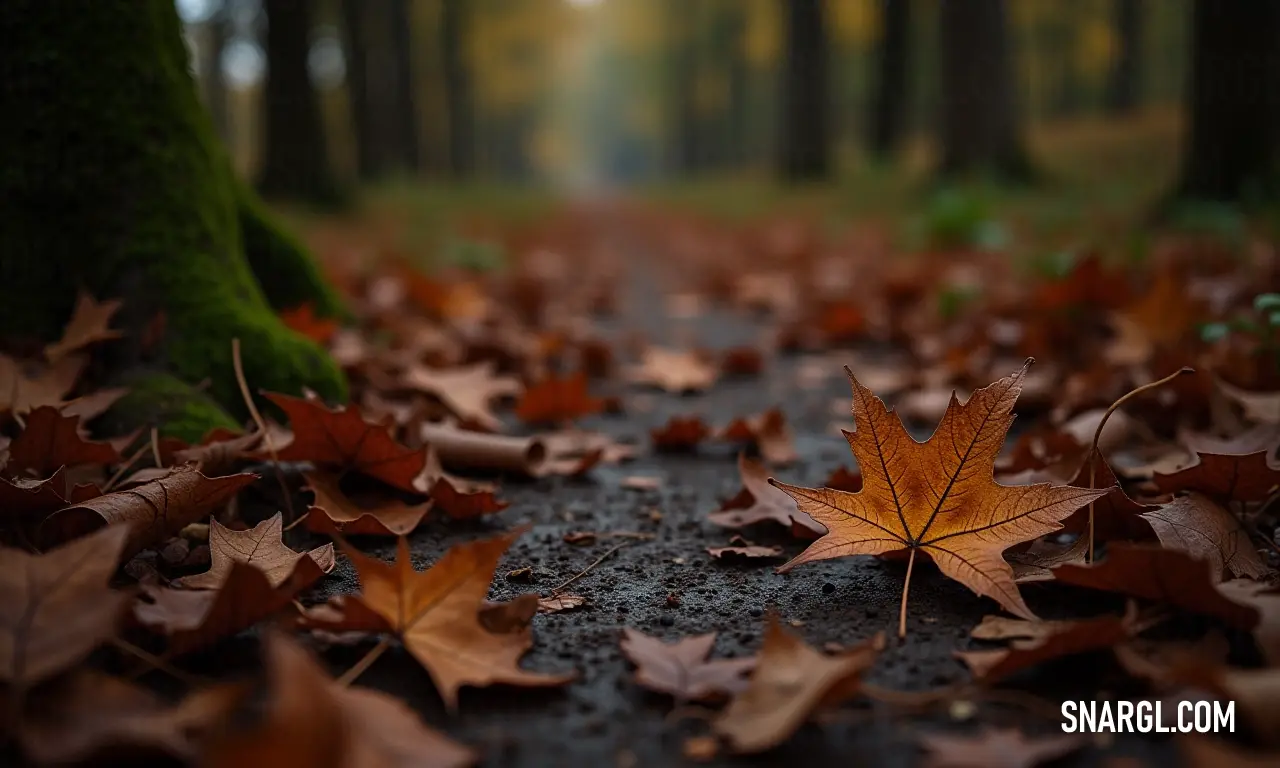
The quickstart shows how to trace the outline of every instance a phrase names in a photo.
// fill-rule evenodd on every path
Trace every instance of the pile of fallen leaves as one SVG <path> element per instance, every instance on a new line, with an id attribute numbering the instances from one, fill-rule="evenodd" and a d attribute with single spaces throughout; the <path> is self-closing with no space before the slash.
<path id="1" fill-rule="evenodd" d="M 690 412 L 649 431 L 653 452 L 700 451 L 707 440 L 732 448 L 744 488 L 707 519 L 730 530 L 772 525 L 808 545 L 779 572 L 811 561 L 857 555 L 906 559 L 896 637 L 829 651 L 809 647 L 770 612 L 757 657 L 709 660 L 715 634 L 664 641 L 627 628 L 619 639 L 639 686 L 714 710 L 705 734 L 684 740 L 686 758 L 765 750 L 785 742 L 803 723 L 855 698 L 954 708 L 1071 655 L 1107 656 L 1148 700 L 1233 699 L 1256 747 L 1276 747 L 1273 710 L 1280 701 L 1280 591 L 1273 585 L 1280 476 L 1280 371 L 1269 332 L 1246 332 L 1269 307 L 1256 291 L 1275 282 L 1275 256 L 1266 248 L 1228 259 L 1207 246 L 1172 240 L 1139 272 L 1085 254 L 1060 277 L 1027 277 L 997 254 L 947 251 L 890 258 L 884 237 L 828 241 L 794 220 L 736 228 L 651 211 L 623 210 L 592 218 L 576 212 L 504 236 L 517 259 L 501 274 L 449 269 L 429 276 L 383 259 L 371 273 L 334 272 L 360 320 L 346 329 L 302 306 L 282 314 L 288 325 L 328 346 L 353 383 L 353 402 L 327 405 L 307 393 L 259 393 L 263 411 L 242 433 L 215 432 L 191 446 L 149 429 L 121 436 L 94 435 L 89 425 L 124 393 L 93 387 L 93 350 L 112 343 L 115 302 L 82 297 L 62 341 L 0 357 L 0 408 L 6 419 L 0 480 L 1 679 L 9 745 L 33 763 L 88 763 L 103 756 L 166 757 L 205 764 L 470 765 L 480 758 L 389 696 L 354 683 L 385 652 L 405 652 L 425 668 L 451 713 L 464 686 L 564 687 L 574 673 L 522 669 L 535 615 L 573 611 L 589 601 L 564 587 L 495 604 L 486 600 L 499 561 L 523 528 L 454 546 L 423 571 L 411 566 L 408 538 L 429 516 L 454 526 L 504 510 L 500 479 L 584 478 L 645 449 L 575 425 L 586 417 L 642 414 L 650 388 L 674 395 L 707 391 L 726 379 L 761 377 L 784 355 L 796 355 L 794 388 L 814 388 L 848 364 L 853 420 L 841 419 L 857 468 L 834 467 L 823 488 L 804 488 L 769 477 L 799 456 L 782 406 L 715 425 Z M 911 574 L 931 564 L 1013 616 L 989 615 L 955 656 L 973 672 L 971 685 L 907 694 L 860 684 L 888 642 L 908 642 Z M 715 310 L 761 320 L 772 330 L 759 344 L 710 351 L 690 337 L 673 347 L 654 344 L 620 325 L 627 267 L 617 232 L 673 281 L 665 314 L 677 320 Z M 973 738 L 926 733 L 920 746 L 946 765 L 1030 765 L 1086 747 L 1083 737 L 1029 738 L 1016 731 L 987 731 Z M 254 628 L 261 633 L 264 671 L 257 679 L 198 684 L 182 670 L 183 659 Z M 1074 619 L 1040 620 L 1022 593 L 1117 594 L 1127 607 Z M 361 591 L 314 604 L 309 592 L 344 557 L 355 566 Z M 307 648 L 364 642 L 370 650 L 340 678 L 331 679 Z M 784 552 L 737 536 L 708 555 L 762 563 Z M 1185 751 L 1201 764 L 1219 764 L 1235 746 L 1184 737 Z M 176 702 L 133 680 L 155 670 L 190 685 Z M 399 538 L 394 564 L 366 556 L 351 540 Z M 299 552 L 283 542 L 296 525 L 334 542 Z M 929 441 L 916 442 L 901 419 L 938 425 Z M 1211 339 L 1207 321 L 1246 330 Z M 656 478 L 624 477 L 623 486 L 650 490 Z M 1016 409 L 1027 421 L 1006 446 Z M 597 533 L 567 535 L 570 546 Z"/>

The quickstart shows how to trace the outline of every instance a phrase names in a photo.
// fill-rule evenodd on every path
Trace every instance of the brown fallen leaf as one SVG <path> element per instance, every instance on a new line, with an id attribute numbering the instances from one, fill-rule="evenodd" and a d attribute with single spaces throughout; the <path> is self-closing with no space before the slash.
<path id="1" fill-rule="evenodd" d="M 986 684 L 996 683 L 1018 672 L 1046 662 L 1073 655 L 1109 648 L 1122 642 L 1133 636 L 1137 630 L 1135 609 L 1131 606 L 1129 613 L 1124 616 L 1105 616 L 1076 621 L 1064 621 L 1041 627 L 1028 627 L 1025 631 L 1031 639 L 1013 641 L 1008 649 L 998 649 L 954 652 L 956 656 L 966 663 L 976 678 Z"/>
<path id="2" fill-rule="evenodd" d="M 87 356 L 75 355 L 62 358 L 49 365 L 31 363 L 0 354 L 0 413 L 8 412 L 21 414 L 42 406 L 62 407 L 65 397 L 76 385 L 88 362 Z"/>
<path id="3" fill-rule="evenodd" d="M 1280 666 L 1280 588 L 1268 584 L 1247 579 L 1235 579 L 1218 584 L 1218 591 L 1231 601 L 1251 607 L 1259 614 L 1259 621 L 1252 631 L 1255 641 L 1270 666 Z"/>
<path id="4" fill-rule="evenodd" d="M 99 303 L 88 293 L 81 291 L 71 317 L 59 341 L 50 344 L 45 347 L 45 356 L 51 362 L 55 362 L 72 352 L 97 342 L 120 337 L 123 332 L 109 329 L 110 321 L 122 304 L 119 300 L 111 300 Z"/>
<path id="5" fill-rule="evenodd" d="M 213 768 L 244 768 L 248 766 L 325 766 L 331 768 L 459 768 L 476 764 L 480 755 L 427 726 L 404 703 L 376 690 L 346 687 L 330 679 L 304 649 L 281 634 L 271 634 L 265 643 L 268 692 L 262 720 L 249 726 L 230 727 L 207 747 L 203 764 Z"/>
<path id="6" fill-rule="evenodd" d="M 748 685 L 747 675 L 756 667 L 757 657 L 730 659 L 708 659 L 714 645 L 716 632 L 684 638 L 668 643 L 630 628 L 624 628 L 620 647 L 625 657 L 637 667 L 635 678 L 636 683 L 650 690 L 671 695 L 679 702 L 720 700 L 742 692 Z"/>
<path id="7" fill-rule="evenodd" d="M 632 475 L 623 478 L 620 483 L 621 487 L 629 490 L 648 491 L 660 489 L 663 485 L 663 478 L 659 476 L 645 475 Z"/>
<path id="8" fill-rule="evenodd" d="M 264 573 L 272 587 L 277 587 L 287 579 L 294 570 L 299 559 L 310 556 L 324 574 L 330 572 L 335 564 L 333 545 L 327 544 L 305 553 L 296 552 L 283 544 L 283 518 L 281 512 L 260 523 L 250 530 L 235 530 L 224 527 L 215 519 L 210 521 L 209 542 L 212 561 L 210 571 L 178 579 L 174 585 L 190 589 L 217 589 L 225 582 L 233 563 L 242 563 L 256 567 Z"/>
<path id="9" fill-rule="evenodd" d="M 57 407 L 63 416 L 70 417 L 78 417 L 82 424 L 89 422 L 106 412 L 114 404 L 129 393 L 130 389 L 124 388 L 101 389 L 66 402 Z"/>
<path id="10" fill-rule="evenodd" d="M 1203 736 L 1191 735 L 1180 735 L 1175 741 L 1180 753 L 1186 760 L 1187 768 L 1277 768 L 1280 764 L 1280 753 L 1274 752 L 1263 753 L 1248 751 L 1228 742 Z"/>
<path id="11" fill-rule="evenodd" d="M 37 556 L 17 549 L 0 548 L 0 593 L 7 597 L 0 602 L 0 679 L 17 692 L 60 672 L 82 660 L 101 643 L 114 634 L 129 597 L 126 593 L 112 591 L 107 584 L 117 568 L 129 532 L 123 527 L 109 527 Z"/>
<path id="12" fill-rule="evenodd" d="M 75 674 L 58 686 L 37 692 L 27 704 L 18 733 L 24 754 L 31 760 L 41 764 L 110 764 L 129 756 L 137 765 L 167 759 L 183 761 L 194 760 L 198 755 L 200 735 L 225 716 L 243 695 L 238 686 L 224 686 L 195 692 L 171 708 L 158 696 L 125 680 L 108 676 L 96 671 L 86 670 Z"/>
<path id="13" fill-rule="evenodd" d="M 931 440 L 921 444 L 911 438 L 899 418 L 847 371 L 854 389 L 853 408 L 857 431 L 844 433 L 863 473 L 863 490 L 856 494 L 829 489 L 810 489 L 769 481 L 795 499 L 800 510 L 830 529 L 828 533 L 778 570 L 783 573 L 804 562 L 854 555 L 871 555 L 910 550 L 909 575 L 917 550 L 929 555 L 944 574 L 968 586 L 978 594 L 995 598 L 1007 611 L 1024 618 L 1035 618 L 1019 594 L 1011 566 L 1001 557 L 1004 549 L 1060 529 L 1060 520 L 1108 491 L 1044 485 L 1006 487 L 993 482 L 994 461 L 1013 418 L 1012 411 L 1027 369 L 1022 370 L 974 393 L 963 406 L 954 397 Z M 909 576 L 904 586 L 898 633 L 904 634 Z"/>
<path id="14" fill-rule="evenodd" d="M 783 550 L 776 546 L 769 546 L 750 545 L 744 546 L 709 547 L 706 550 L 709 555 L 718 560 L 747 559 L 745 560 L 781 558 L 785 556 Z"/>
<path id="15" fill-rule="evenodd" d="M 1104 456 L 1099 452 L 1090 451 L 1067 483 L 1072 486 L 1086 488 L 1107 489 L 1107 493 L 1093 502 L 1093 536 L 1095 543 L 1118 540 L 1148 540 L 1154 536 L 1149 523 L 1142 514 L 1155 510 L 1156 506 L 1137 503 L 1120 487 L 1111 467 Z M 1089 530 L 1089 508 L 1087 504 L 1063 521 L 1063 531 L 1087 537 Z"/>
<path id="16" fill-rule="evenodd" d="M 525 424 L 548 425 L 558 425 L 600 412 L 604 406 L 604 400 L 590 396 L 587 373 L 584 369 L 576 373 L 562 377 L 551 374 L 526 389 L 516 405 L 516 414 Z"/>
<path id="17" fill-rule="evenodd" d="M 471 492 L 465 492 L 458 489 L 450 479 L 442 477 L 431 486 L 430 496 L 435 505 L 452 519 L 465 520 L 494 514 L 508 507 L 510 502 L 498 500 L 493 492 L 484 490 Z"/>
<path id="18" fill-rule="evenodd" d="M 627 379 L 633 383 L 652 386 L 673 393 L 699 392 L 711 388 L 719 375 L 713 363 L 695 351 L 683 350 L 674 350 L 651 346 L 642 351 L 640 363 L 627 371 Z"/>
<path id="19" fill-rule="evenodd" d="M 1169 475 L 1157 471 L 1152 479 L 1161 493 L 1174 493 L 1184 491 L 1198 491 L 1222 503 L 1234 501 L 1265 501 L 1280 484 L 1280 470 L 1271 466 L 1267 450 L 1245 455 L 1198 453 L 1196 463 Z"/>
<path id="20" fill-rule="evenodd" d="M 263 439 L 260 433 L 239 434 L 218 427 L 206 434 L 198 444 L 182 446 L 174 445 L 170 451 L 162 451 L 162 460 L 168 465 L 196 463 L 202 471 L 211 475 L 229 472 L 239 464 L 257 458 L 255 450 L 262 445 Z"/>
<path id="21" fill-rule="evenodd" d="M 589 602 L 586 597 L 574 594 L 554 594 L 548 597 L 540 598 L 537 602 L 537 614 L 552 614 L 571 611 L 587 606 Z"/>
<path id="22" fill-rule="evenodd" d="M 720 358 L 720 372 L 727 376 L 758 376 L 764 369 L 764 356 L 760 350 L 751 346 L 739 346 L 722 351 Z"/>
<path id="23" fill-rule="evenodd" d="M 1053 761 L 1079 750 L 1087 745 L 1087 740 L 1079 734 L 1067 734 L 1029 739 L 1017 730 L 986 727 L 976 736 L 964 736 L 936 733 L 921 734 L 919 744 L 928 753 L 925 763 L 930 768 L 1029 768 Z"/>
<path id="24" fill-rule="evenodd" d="M 763 413 L 748 417 L 735 419 L 717 434 L 717 439 L 725 441 L 750 443 L 759 453 L 761 458 L 768 464 L 786 465 L 795 462 L 798 458 L 794 443 L 794 437 L 787 423 L 785 415 L 781 409 L 775 407 Z"/>
<path id="25" fill-rule="evenodd" d="M 1086 565 L 1089 548 L 1088 536 L 1080 536 L 1068 544 L 1054 543 L 1046 539 L 1037 540 L 1024 550 L 1010 550 L 1005 553 L 1005 557 L 1012 567 L 1016 583 L 1020 584 L 1032 582 L 1053 580 L 1052 568 L 1066 564 Z"/>
<path id="26" fill-rule="evenodd" d="M 1218 666 L 1201 659 L 1189 658 L 1174 666 L 1171 674 L 1179 682 L 1208 692 L 1221 699 L 1238 704 L 1251 733 L 1268 746 L 1275 747 L 1280 743 L 1280 669 L 1237 669 Z"/>
<path id="27" fill-rule="evenodd" d="M 279 312 L 279 317 L 284 324 L 296 332 L 322 345 L 328 344 L 340 328 L 340 322 L 334 318 L 317 316 L 314 307 L 311 302 L 305 302 L 298 306 Z"/>
<path id="28" fill-rule="evenodd" d="M 1236 577 L 1261 578 L 1271 572 L 1257 552 L 1248 533 L 1235 516 L 1206 496 L 1192 492 L 1142 515 L 1151 526 L 1165 548 L 1183 551 L 1195 559 L 1209 561 L 1211 578 L 1217 581 L 1227 572 Z"/>
<path id="29" fill-rule="evenodd" d="M 400 536 L 409 534 L 418 526 L 432 506 L 431 500 L 414 506 L 393 499 L 371 506 L 360 506 L 342 491 L 337 477 L 326 473 L 311 472 L 304 474 L 306 489 L 312 492 L 314 499 L 308 510 L 307 528 L 313 532 L 329 534 L 336 530 L 352 535 Z"/>
<path id="30" fill-rule="evenodd" d="M 285 446 L 275 443 L 280 461 L 307 461 L 328 469 L 357 471 L 402 490 L 415 491 L 414 481 L 424 469 L 426 457 L 423 451 L 411 449 L 396 442 L 384 426 L 366 421 L 358 410 L 352 406 L 330 410 L 323 403 L 276 393 L 265 393 L 266 397 L 287 414 L 294 438 Z"/>
<path id="31" fill-rule="evenodd" d="M 794 500 L 784 492 L 770 484 L 767 470 L 760 464 L 740 454 L 738 458 L 738 466 L 743 488 L 736 496 L 723 504 L 720 510 L 709 514 L 708 520 L 717 525 L 732 528 L 740 528 L 766 521 L 773 521 L 790 529 L 795 525 L 814 536 L 823 535 L 827 529 L 799 510 Z"/>
<path id="32" fill-rule="evenodd" d="M 534 673 L 519 668 L 518 661 L 533 643 L 528 630 L 497 635 L 483 628 L 477 617 L 500 558 L 522 530 L 505 535 L 454 546 L 428 570 L 420 572 L 412 569 L 407 541 L 400 538 L 396 565 L 389 565 L 351 550 L 346 551 L 359 575 L 363 591 L 357 599 L 387 621 L 413 657 L 427 669 L 448 709 L 456 712 L 458 692 L 462 686 L 485 686 L 497 683 L 536 687 L 559 686 L 569 682 L 574 676 Z"/>
<path id="33" fill-rule="evenodd" d="M 672 416 L 663 427 L 649 430 L 654 450 L 660 452 L 693 452 L 701 442 L 712 434 L 711 428 L 698 416 Z"/>
<path id="34" fill-rule="evenodd" d="M 34 477 L 46 477 L 63 466 L 71 467 L 88 464 L 108 465 L 121 461 L 118 452 L 109 443 L 86 440 L 81 433 L 79 416 L 64 416 L 55 406 L 39 406 L 27 414 L 25 428 L 9 445 L 9 462 L 5 468 L 11 476 L 23 471 Z"/>
<path id="35" fill-rule="evenodd" d="M 477 428 L 489 431 L 501 431 L 502 423 L 491 409 L 492 402 L 498 398 L 519 396 L 523 390 L 519 381 L 511 377 L 495 376 L 492 362 L 483 362 L 464 367 L 448 369 L 435 369 L 417 365 L 411 367 L 403 374 L 402 383 L 405 387 L 434 396 L 459 419 Z"/>
<path id="36" fill-rule="evenodd" d="M 1115 543 L 1108 546 L 1104 559 L 1087 566 L 1070 564 L 1054 567 L 1053 572 L 1056 581 L 1069 585 L 1118 593 L 1142 599 L 1164 602 L 1187 611 L 1217 618 L 1242 629 L 1253 629 L 1259 622 L 1259 614 L 1256 609 L 1231 600 L 1215 587 L 1216 580 L 1211 573 L 1209 562 L 1196 559 L 1184 552 L 1148 546 Z"/>
<path id="37" fill-rule="evenodd" d="M 861 673 L 871 666 L 883 645 L 883 636 L 879 635 L 858 646 L 835 655 L 823 655 L 784 629 L 772 613 L 767 620 L 761 652 L 748 687 L 734 697 L 727 708 L 713 723 L 714 731 L 725 738 L 736 753 L 753 753 L 765 751 L 784 742 L 817 710 L 839 703 L 857 693 Z"/>
<path id="38" fill-rule="evenodd" d="M 60 467 L 50 476 L 43 479 L 16 478 L 11 480 L 0 477 L 0 516 L 5 522 L 12 521 L 29 524 L 38 524 L 46 515 L 71 504 L 101 495 L 95 486 L 88 485 L 69 488 L 67 473 L 64 467 Z"/>
<path id="39" fill-rule="evenodd" d="M 183 467 L 164 477 L 132 488 L 96 497 L 61 510 L 50 516 L 41 527 L 41 538 L 46 541 L 66 541 L 106 526 L 128 526 L 129 533 L 122 557 L 126 558 L 177 533 L 189 524 L 201 520 L 257 479 L 257 475 L 247 473 L 211 478 L 205 476 L 193 467 Z"/>
<path id="40" fill-rule="evenodd" d="M 218 590 L 186 590 L 143 585 L 141 597 L 133 604 L 133 618 L 142 626 L 167 638 L 166 654 L 179 656 L 214 644 L 283 611 L 294 610 L 296 596 L 325 575 L 311 557 L 300 557 L 288 577 L 274 588 L 263 571 L 251 565 L 233 560 L 226 578 Z"/>
<path id="41" fill-rule="evenodd" d="M 1068 628 L 1073 623 L 1069 621 L 1039 620 L 1034 621 L 995 615 L 988 615 L 983 617 L 982 621 L 970 631 L 970 637 L 976 639 L 993 640 L 1028 639 L 1037 640 L 1061 630 Z"/>
<path id="42" fill-rule="evenodd" d="M 1246 418 L 1265 424 L 1280 424 L 1280 392 L 1258 392 L 1246 390 L 1231 384 L 1215 376 L 1214 382 L 1220 390 L 1230 399 L 1240 405 Z"/>

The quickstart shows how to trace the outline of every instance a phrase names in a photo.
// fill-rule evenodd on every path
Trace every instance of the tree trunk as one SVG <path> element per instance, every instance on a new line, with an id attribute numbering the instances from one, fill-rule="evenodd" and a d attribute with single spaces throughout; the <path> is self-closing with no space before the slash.
<path id="1" fill-rule="evenodd" d="M 1130 113 L 1138 106 L 1141 75 L 1142 43 L 1142 0 L 1114 0 L 1114 11 L 1115 37 L 1117 41 L 1117 51 L 1109 76 L 1106 99 L 1108 111 L 1114 115 L 1125 115 Z"/>
<path id="2" fill-rule="evenodd" d="M 368 27 L 366 11 L 370 4 L 370 0 L 342 0 L 341 7 L 343 19 L 348 103 L 353 127 L 356 156 L 356 174 L 361 179 L 372 179 L 380 175 L 373 121 L 373 109 L 371 98 L 368 46 Z"/>
<path id="3" fill-rule="evenodd" d="M 473 174 L 475 163 L 475 130 L 471 84 L 471 74 L 466 59 L 468 18 L 469 9 L 466 0 L 441 0 L 441 35 L 442 65 L 446 95 L 450 173 L 456 178 L 464 178 Z"/>
<path id="4" fill-rule="evenodd" d="M 331 171 L 324 138 L 324 131 L 318 96 L 311 81 L 308 70 L 313 0 L 264 0 L 268 26 L 266 49 L 268 69 L 265 88 L 263 157 L 258 179 L 258 188 L 268 197 L 332 203 L 340 199 L 338 188 Z"/>
<path id="5" fill-rule="evenodd" d="M 398 160 L 398 166 L 405 171 L 416 174 L 420 169 L 421 163 L 414 83 L 412 19 L 408 0 L 389 0 L 389 19 L 391 30 L 392 71 L 391 75 L 394 104 L 393 110 Z"/>
<path id="6" fill-rule="evenodd" d="M 871 110 L 871 124 L 868 138 L 870 154 L 882 160 L 892 154 L 902 140 L 906 125 L 907 109 L 910 102 L 908 89 L 911 19 L 911 0 L 881 0 L 882 31 L 877 53 L 876 82 Z"/>
<path id="7" fill-rule="evenodd" d="M 829 171 L 829 148 L 827 74 L 827 39 L 824 25 L 822 0 L 782 0 L 785 20 L 785 40 L 781 102 L 782 107 L 779 154 L 781 176 L 787 180 L 815 180 L 825 178 Z"/>
<path id="8" fill-rule="evenodd" d="M 229 145 L 231 135 L 228 106 L 226 80 L 222 65 L 222 59 L 228 35 L 230 9 L 228 3 L 224 0 L 206 23 L 206 45 L 202 48 L 203 58 L 202 67 L 205 101 L 213 121 L 216 132 L 223 142 Z"/>
<path id="9" fill-rule="evenodd" d="M 941 3 L 941 104 L 940 123 L 941 175 L 951 176 L 973 173 L 987 173 L 1010 180 L 1022 180 L 1030 175 L 1029 163 L 1019 137 L 1012 54 L 1004 0 L 967 0 L 956 2 L 949 1 Z"/>
<path id="10" fill-rule="evenodd" d="M 0 68 L 5 84 L 0 93 L 0 211 L 0 338 L 50 340 L 58 336 L 80 288 L 99 298 L 124 301 L 115 325 L 126 335 L 103 350 L 108 367 L 134 388 L 117 409 L 128 421 L 161 424 L 167 433 L 194 438 L 211 426 L 233 424 L 221 408 L 244 414 L 232 364 L 232 338 L 240 338 L 245 373 L 254 388 L 295 393 L 308 386 L 333 399 L 345 396 L 342 376 L 322 349 L 286 328 L 271 310 L 309 302 L 322 314 L 341 313 L 340 305 L 302 249 L 270 221 L 252 192 L 237 182 L 198 97 L 173 0 L 133 0 L 127 3 L 84 3 L 71 0 L 10 0 L 0 5 Z M 160 316 L 164 335 L 156 346 L 139 342 Z"/>
<path id="11" fill-rule="evenodd" d="M 669 138 L 670 168 L 676 175 L 690 175 L 699 172 L 701 156 L 699 136 L 700 130 L 696 100 L 697 66 L 695 26 L 687 21 L 701 3 L 696 0 L 669 0 L 666 14 L 672 34 L 669 71 Z"/>
<path id="12" fill-rule="evenodd" d="M 1251 203 L 1274 199 L 1280 191 L 1277 145 L 1280 129 L 1280 3 L 1263 0 L 1196 0 L 1194 5 L 1191 74 L 1187 99 L 1189 134 L 1184 147 L 1182 176 L 1177 195 L 1183 198 Z"/>

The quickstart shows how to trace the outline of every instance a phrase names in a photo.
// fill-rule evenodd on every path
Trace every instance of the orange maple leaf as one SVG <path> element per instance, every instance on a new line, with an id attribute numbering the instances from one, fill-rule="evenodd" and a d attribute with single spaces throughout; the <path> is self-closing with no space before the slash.
<path id="1" fill-rule="evenodd" d="M 994 483 L 994 462 L 1013 420 L 1012 409 L 1020 391 L 1030 361 L 1018 372 L 976 392 L 962 405 L 954 395 L 934 435 L 923 444 L 912 439 L 898 417 L 845 367 L 853 386 L 853 414 L 857 430 L 844 433 L 862 472 L 863 487 L 860 492 L 805 488 L 769 481 L 795 498 L 799 509 L 827 527 L 829 532 L 778 571 L 783 572 L 805 562 L 854 555 L 874 555 L 909 549 L 910 555 L 900 614 L 899 635 L 905 635 L 906 603 L 912 567 L 918 550 L 931 557 L 944 574 L 997 601 L 1013 614 L 1029 619 L 1034 616 L 1019 594 L 1010 565 L 1001 557 L 1004 549 L 1062 528 L 1060 522 L 1078 508 L 1110 491 L 1041 484 L 1011 487 Z"/>

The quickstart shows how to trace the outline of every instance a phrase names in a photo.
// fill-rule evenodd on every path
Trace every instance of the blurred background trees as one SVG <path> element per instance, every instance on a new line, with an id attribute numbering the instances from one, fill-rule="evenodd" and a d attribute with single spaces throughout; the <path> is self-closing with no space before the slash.
<path id="1" fill-rule="evenodd" d="M 1227 0 L 967 0 L 962 3 L 939 0 L 179 0 L 207 104 L 240 169 L 277 199 L 322 200 L 359 183 L 392 179 L 480 180 L 576 189 L 717 175 L 784 179 L 839 179 L 885 159 L 919 170 L 919 178 L 979 175 L 1027 179 L 1038 164 L 1034 137 L 1047 126 L 1125 119 L 1165 120 L 1183 158 L 1181 181 L 1169 188 L 1189 196 L 1238 201 L 1274 195 L 1280 24 L 1274 4 Z"/>

